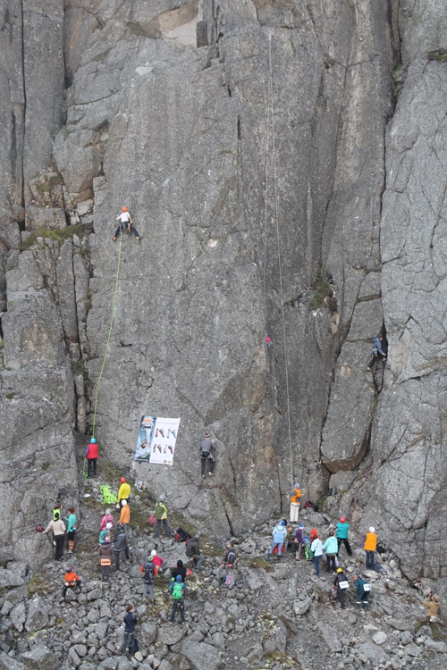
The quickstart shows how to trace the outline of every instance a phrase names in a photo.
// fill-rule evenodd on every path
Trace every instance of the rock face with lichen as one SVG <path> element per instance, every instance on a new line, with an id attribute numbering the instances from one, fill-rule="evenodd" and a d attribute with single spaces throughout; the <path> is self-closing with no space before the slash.
<path id="1" fill-rule="evenodd" d="M 0 211 L 0 276 L 3 355 L 0 428 L 4 483 L 0 494 L 7 513 L 0 534 L 6 557 L 25 558 L 28 551 L 49 552 L 46 542 L 32 533 L 38 512 L 45 519 L 57 498 L 74 503 L 77 493 L 75 433 L 88 433 L 93 423 L 95 388 L 103 363 L 119 262 L 115 318 L 98 395 L 96 433 L 106 457 L 127 475 L 145 483 L 155 497 L 163 493 L 191 520 L 220 536 L 243 532 L 288 506 L 287 493 L 297 479 L 305 489 L 305 497 L 316 501 L 336 486 L 342 497 L 326 501 L 367 526 L 372 523 L 401 558 L 407 575 L 446 576 L 436 529 L 445 517 L 445 463 L 442 458 L 444 371 L 443 250 L 447 159 L 444 148 L 447 64 L 444 49 L 445 12 L 441 2 L 416 2 L 411 12 L 393 0 L 342 2 L 189 2 L 51 1 L 43 14 L 34 1 L 1 0 L 4 44 L 1 60 L 3 181 Z M 182 418 L 173 468 L 133 463 L 139 419 L 145 413 Z M 205 427 L 215 436 L 217 466 L 214 479 L 200 485 L 198 445 Z M 121 205 L 127 205 L 141 237 L 111 242 Z M 374 336 L 381 330 L 389 342 L 388 364 L 366 372 Z"/>

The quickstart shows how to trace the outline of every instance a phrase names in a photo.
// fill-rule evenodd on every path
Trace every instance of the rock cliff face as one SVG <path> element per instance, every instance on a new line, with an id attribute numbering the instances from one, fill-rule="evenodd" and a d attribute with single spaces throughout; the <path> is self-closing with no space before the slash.
<path id="1" fill-rule="evenodd" d="M 87 432 L 92 422 L 93 394 L 102 364 L 111 316 L 119 249 L 111 240 L 120 206 L 127 204 L 142 240 L 123 236 L 114 328 L 99 392 L 96 435 L 109 459 L 130 476 L 143 481 L 156 496 L 163 493 L 193 521 L 218 535 L 242 532 L 287 506 L 287 493 L 297 479 L 314 501 L 336 486 L 340 496 L 328 499 L 328 507 L 374 525 L 398 554 L 407 575 L 446 576 L 439 529 L 444 522 L 446 465 L 442 457 L 445 383 L 444 237 L 447 179 L 445 146 L 447 75 L 443 41 L 447 19 L 442 0 L 405 5 L 394 0 L 342 0 L 336 3 L 215 0 L 192 1 L 50 0 L 43 9 L 37 0 L 1 0 L 1 117 L 3 131 L 0 221 L 3 357 L 1 392 L 2 506 L 8 511 L 0 535 L 7 557 L 46 549 L 29 531 L 59 496 L 72 503 L 78 493 L 74 431 Z M 139 419 L 144 412 L 182 418 L 175 465 L 170 469 L 132 462 Z M 217 477 L 198 488 L 198 441 L 205 426 L 216 436 Z M 387 368 L 366 372 L 372 337 L 382 330 L 390 343 Z M 267 333 L 274 346 L 264 346 Z"/>

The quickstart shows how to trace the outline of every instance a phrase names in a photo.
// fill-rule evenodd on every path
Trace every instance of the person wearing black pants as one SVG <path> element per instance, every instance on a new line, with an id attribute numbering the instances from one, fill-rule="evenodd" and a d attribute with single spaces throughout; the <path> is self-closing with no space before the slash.
<path id="1" fill-rule="evenodd" d="M 64 549 L 65 533 L 65 526 L 64 522 L 60 519 L 60 515 L 57 511 L 54 514 L 54 519 L 49 523 L 47 527 L 43 532 L 43 534 L 47 534 L 52 529 L 54 539 L 53 544 L 55 545 L 55 549 L 54 560 L 59 562 L 62 558 Z"/>
<path id="2" fill-rule="evenodd" d="M 115 235 L 111 238 L 114 242 L 122 231 L 123 233 L 126 229 L 134 234 L 137 240 L 140 240 L 140 237 L 136 229 L 133 225 L 133 222 L 129 213 L 126 207 L 122 207 L 122 213 L 116 217 L 120 222 L 120 223 L 115 232 Z"/>
<path id="3" fill-rule="evenodd" d="M 120 571 L 120 553 L 125 550 L 126 559 L 130 560 L 129 550 L 125 533 L 122 527 L 118 525 L 115 536 L 114 549 L 115 557 L 116 571 Z"/>
<path id="4" fill-rule="evenodd" d="M 341 605 L 341 609 L 345 609 L 345 592 L 348 584 L 347 579 L 343 572 L 341 568 L 337 568 L 337 573 L 335 577 L 334 584 L 337 589 L 337 597 Z"/>
<path id="5" fill-rule="evenodd" d="M 132 605 L 128 605 L 126 609 L 126 614 L 124 618 L 125 627 L 124 632 L 123 645 L 122 650 L 125 654 L 128 648 L 130 653 L 133 651 L 134 647 L 135 630 L 137 623 L 137 619 L 134 613 L 134 608 Z"/>

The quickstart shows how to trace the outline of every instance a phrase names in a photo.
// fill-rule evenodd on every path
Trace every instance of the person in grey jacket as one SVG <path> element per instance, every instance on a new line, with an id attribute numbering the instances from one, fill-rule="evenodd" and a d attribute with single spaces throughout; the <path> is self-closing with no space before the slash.
<path id="1" fill-rule="evenodd" d="M 122 551 L 125 551 L 126 559 L 128 560 L 130 559 L 129 552 L 126 535 L 121 525 L 117 525 L 114 543 L 115 562 L 116 566 L 116 571 L 120 571 L 120 555 Z"/>
<path id="2" fill-rule="evenodd" d="M 201 555 L 200 550 L 199 541 L 200 533 L 197 533 L 194 538 L 190 538 L 185 544 L 185 550 L 186 556 L 192 560 L 196 569 L 200 572 L 204 557 Z"/>
<path id="3" fill-rule="evenodd" d="M 209 465 L 209 470 L 208 472 L 209 476 L 212 476 L 215 465 L 215 460 L 211 450 L 215 446 L 214 441 L 210 438 L 210 434 L 207 430 L 204 434 L 204 439 L 200 443 L 201 470 L 201 474 L 202 478 L 205 477 L 206 462 L 208 461 Z"/>

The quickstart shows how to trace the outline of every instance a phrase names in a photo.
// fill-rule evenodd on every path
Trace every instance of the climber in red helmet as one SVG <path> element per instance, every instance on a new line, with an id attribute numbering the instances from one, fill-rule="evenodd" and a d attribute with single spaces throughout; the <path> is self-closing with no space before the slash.
<path id="1" fill-rule="evenodd" d="M 353 554 L 348 540 L 349 530 L 349 525 L 346 521 L 346 517 L 342 516 L 337 524 L 337 530 L 336 535 L 338 544 L 338 548 L 337 557 L 339 552 L 341 544 L 344 543 L 346 549 L 349 556 Z"/>
<path id="2" fill-rule="evenodd" d="M 126 230 L 133 233 L 138 241 L 141 239 L 135 227 L 132 225 L 133 223 L 132 219 L 127 209 L 127 207 L 123 206 L 122 211 L 116 218 L 121 222 L 115 232 L 115 235 L 111 238 L 114 242 L 122 231 Z"/>
<path id="3" fill-rule="evenodd" d="M 131 492 L 131 487 L 126 481 L 126 477 L 121 477 L 120 481 L 121 485 L 118 494 L 117 505 L 117 509 L 121 509 L 123 500 L 125 500 L 128 504 Z"/>

